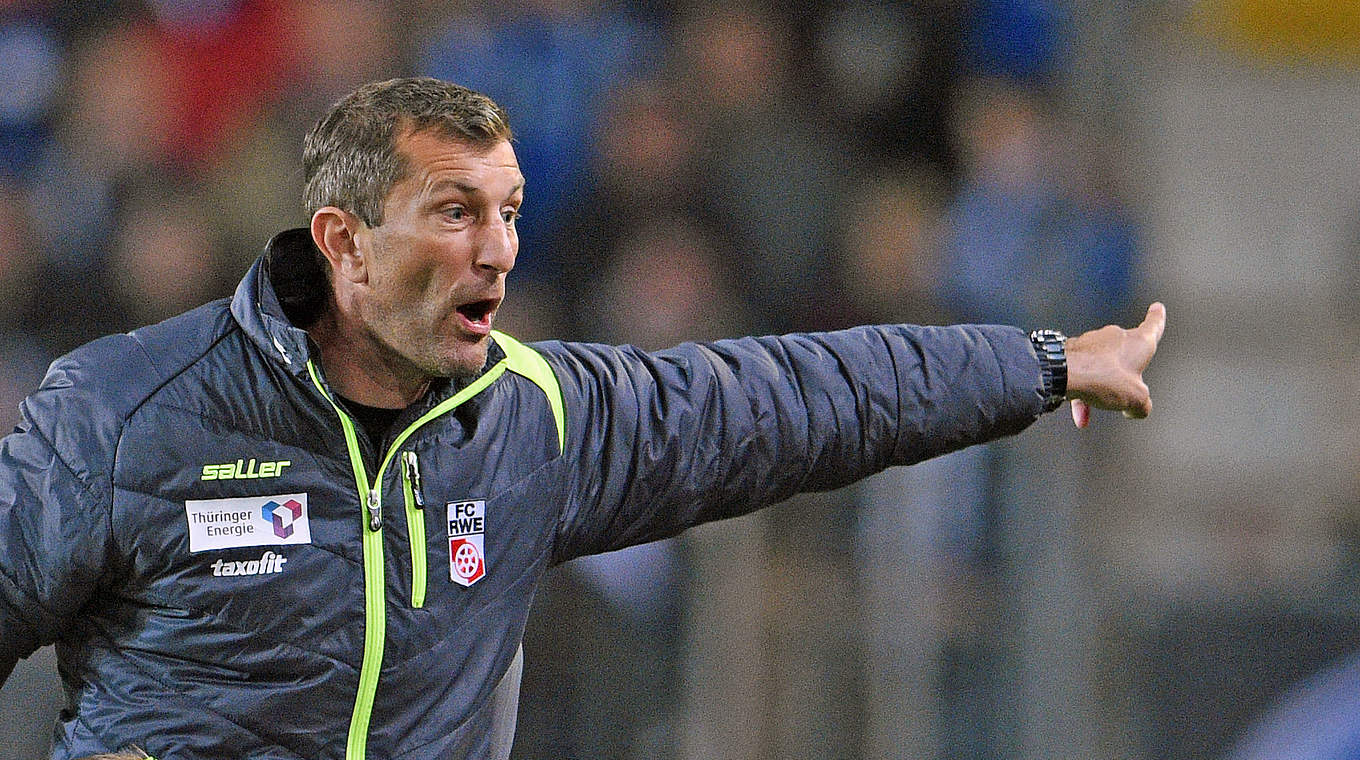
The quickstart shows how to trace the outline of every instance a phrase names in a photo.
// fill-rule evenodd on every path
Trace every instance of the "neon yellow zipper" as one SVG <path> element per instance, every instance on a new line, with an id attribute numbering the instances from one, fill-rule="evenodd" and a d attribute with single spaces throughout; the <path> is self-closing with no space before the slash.
<path id="1" fill-rule="evenodd" d="M 426 590 L 427 563 L 425 542 L 424 499 L 417 455 L 412 449 L 401 452 L 403 489 L 412 561 L 412 589 L 411 606 L 418 609 L 423 607 Z"/>
<path id="2" fill-rule="evenodd" d="M 307 367 L 313 383 L 335 410 L 341 423 L 357 489 L 363 503 L 365 517 L 362 537 L 365 589 L 365 625 L 364 648 L 359 682 L 346 745 L 346 760 L 364 760 L 369 725 L 377 689 L 385 642 L 386 604 L 382 534 L 382 476 L 403 443 L 420 427 L 455 408 L 490 385 L 507 369 L 507 361 L 502 360 L 473 382 L 422 415 L 398 435 L 381 461 L 372 481 L 368 479 L 354 423 L 326 389 L 313 361 L 309 360 Z M 406 510 L 412 536 L 413 571 L 418 560 L 422 569 L 418 576 L 420 604 L 423 605 L 425 585 L 423 537 L 424 530 L 423 519 L 412 519 L 413 508 Z M 416 552 L 414 543 L 415 523 L 420 525 L 421 549 Z M 413 581 L 413 605 L 416 599 L 417 583 Z"/>

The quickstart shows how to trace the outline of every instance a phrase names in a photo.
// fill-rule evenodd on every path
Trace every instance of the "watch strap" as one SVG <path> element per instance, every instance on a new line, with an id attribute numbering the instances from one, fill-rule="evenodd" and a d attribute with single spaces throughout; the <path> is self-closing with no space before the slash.
<path id="1" fill-rule="evenodd" d="M 1044 400 L 1044 412 L 1050 412 L 1060 407 L 1066 398 L 1067 382 L 1067 361 L 1065 351 L 1066 337 L 1061 331 L 1044 329 L 1032 331 L 1029 336 L 1036 355 L 1039 361 L 1042 379 Z"/>

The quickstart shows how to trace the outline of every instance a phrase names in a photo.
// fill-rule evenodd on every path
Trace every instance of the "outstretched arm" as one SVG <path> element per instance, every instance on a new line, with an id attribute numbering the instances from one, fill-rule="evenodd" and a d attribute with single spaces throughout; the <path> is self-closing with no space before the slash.
<path id="1" fill-rule="evenodd" d="M 799 492 L 836 488 L 893 465 L 908 464 L 1020 431 L 1038 418 L 1043 408 L 1040 373 L 1030 338 L 1018 328 L 980 325 L 941 327 L 883 325 L 837 331 L 687 344 L 656 353 L 586 344 L 537 344 L 553 365 L 564 393 L 568 451 L 590 453 L 575 459 L 556 557 L 557 561 L 671 535 L 691 525 L 746 513 Z"/>
<path id="2" fill-rule="evenodd" d="M 1152 303 L 1142 323 L 1131 330 L 1110 325 L 1073 337 L 1066 342 L 1067 368 L 1067 398 L 1071 399 L 1073 420 L 1077 427 L 1084 428 L 1089 422 L 1091 407 L 1120 411 L 1128 418 L 1146 418 L 1152 407 L 1149 389 L 1141 376 L 1156 351 L 1165 327 L 1166 309 L 1162 303 Z"/>

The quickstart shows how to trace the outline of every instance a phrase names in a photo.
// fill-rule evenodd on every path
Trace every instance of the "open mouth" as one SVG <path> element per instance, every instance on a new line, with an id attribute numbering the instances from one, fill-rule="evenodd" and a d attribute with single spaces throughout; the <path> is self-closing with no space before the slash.
<path id="1" fill-rule="evenodd" d="M 491 319 L 499 303 L 499 298 L 488 298 L 461 305 L 455 309 L 465 323 L 466 327 L 477 333 L 484 333 L 490 329 Z"/>

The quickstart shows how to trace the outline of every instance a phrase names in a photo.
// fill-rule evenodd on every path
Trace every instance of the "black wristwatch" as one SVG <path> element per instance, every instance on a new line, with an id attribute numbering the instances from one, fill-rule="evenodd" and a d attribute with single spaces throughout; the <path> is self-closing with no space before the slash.
<path id="1" fill-rule="evenodd" d="M 1062 405 L 1065 399 L 1067 386 L 1067 361 L 1065 351 L 1066 336 L 1061 332 L 1054 330 L 1036 330 L 1029 333 L 1032 345 L 1040 364 L 1044 397 L 1044 412 L 1050 412 Z"/>

